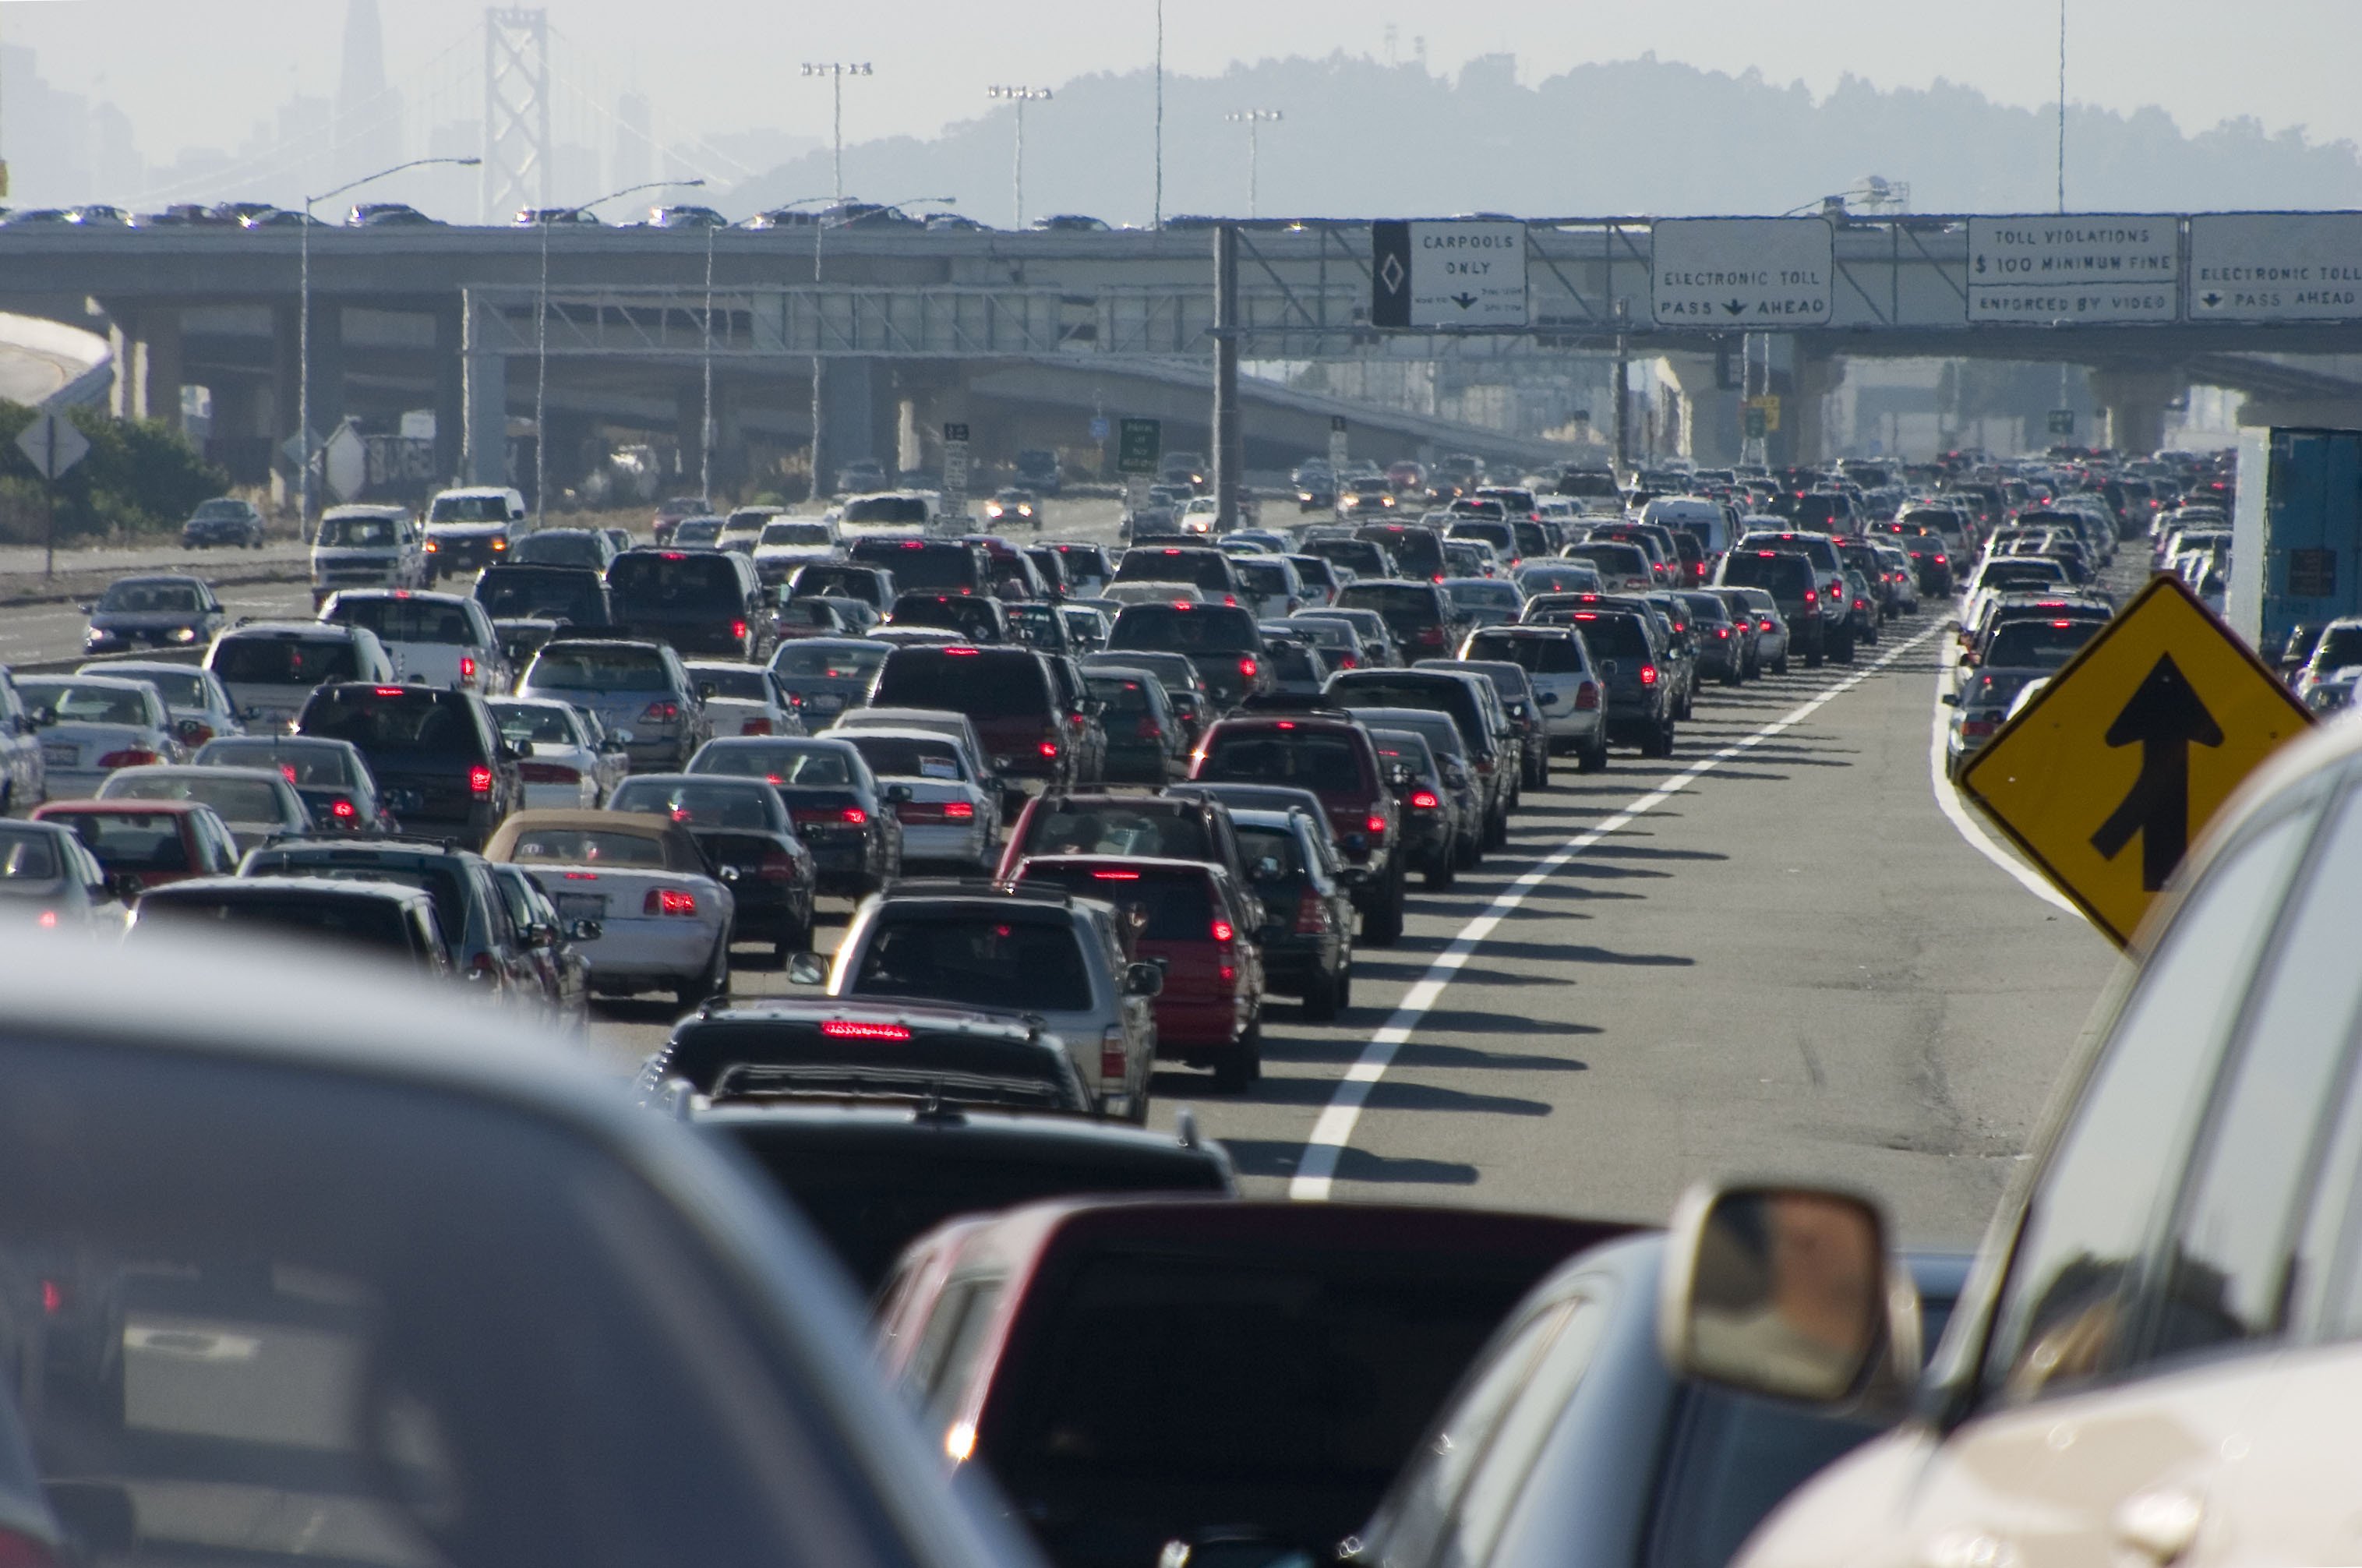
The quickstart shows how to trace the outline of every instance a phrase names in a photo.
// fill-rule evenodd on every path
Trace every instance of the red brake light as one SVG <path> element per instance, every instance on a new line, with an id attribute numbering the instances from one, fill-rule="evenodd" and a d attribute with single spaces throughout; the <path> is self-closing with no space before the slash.
<path id="1" fill-rule="evenodd" d="M 1639 673 L 1643 686 L 1654 685 L 1659 678 L 1659 672 L 1654 665 L 1642 665 Z"/>
<path id="2" fill-rule="evenodd" d="M 679 711 L 677 702 L 659 699 L 651 701 L 641 716 L 641 721 L 650 723 L 668 723 L 677 720 Z"/>
<path id="3" fill-rule="evenodd" d="M 1187 611 L 1193 609 L 1194 605 L 1192 602 L 1183 601 L 1174 601 L 1171 607 L 1176 610 Z"/>
<path id="4" fill-rule="evenodd" d="M 280 770 L 290 784 L 293 785 L 298 782 L 295 769 L 292 764 L 281 763 Z"/>
<path id="5" fill-rule="evenodd" d="M 1228 921 L 1218 919 L 1212 922 L 1210 928 L 1211 939 L 1218 943 L 1230 943 L 1235 940 L 1236 933 L 1234 927 Z"/>
<path id="6" fill-rule="evenodd" d="M 104 755 L 99 759 L 99 766 L 104 768 L 150 766 L 161 760 L 158 754 L 143 749 L 127 749 Z"/>
<path id="7" fill-rule="evenodd" d="M 966 822 L 974 820 L 975 810 L 972 803 L 965 801 L 945 802 L 942 808 L 942 815 L 946 820 Z"/>
<path id="8" fill-rule="evenodd" d="M 941 652 L 951 657 L 977 657 L 980 651 L 975 647 L 960 646 L 944 648 Z"/>
<path id="9" fill-rule="evenodd" d="M 469 777 L 471 792 L 480 795 L 491 793 L 495 777 L 492 768 L 480 764 L 470 767 Z"/>
<path id="10" fill-rule="evenodd" d="M 820 1031 L 823 1037 L 888 1041 L 908 1041 L 913 1037 L 909 1027 L 897 1024 L 840 1020 L 828 1020 L 821 1022 Z"/>
<path id="11" fill-rule="evenodd" d="M 1114 870 L 1098 870 L 1093 873 L 1095 879 L 1110 880 L 1140 880 L 1140 874 L 1132 871 Z"/>
<path id="12" fill-rule="evenodd" d="M 1386 819 L 1381 814 L 1374 812 L 1367 816 L 1365 824 L 1366 832 L 1372 835 L 1383 835 L 1386 827 Z"/>
<path id="13" fill-rule="evenodd" d="M 840 821 L 848 825 L 865 825 L 868 820 L 866 809 L 856 806 L 844 807 L 840 814 Z"/>
<path id="14" fill-rule="evenodd" d="M 648 915 L 690 917 L 697 914 L 697 902 L 693 893 L 684 889 L 659 888 L 648 889 L 644 900 L 643 913 Z"/>
<path id="15" fill-rule="evenodd" d="M 1414 791 L 1410 798 L 1410 803 L 1414 808 L 1424 809 L 1438 809 L 1440 803 L 1439 797 L 1431 790 L 1421 789 Z"/>
<path id="16" fill-rule="evenodd" d="M 767 717 L 756 717 L 742 721 L 741 735 L 768 735 L 773 733 L 771 721 Z"/>
<path id="17" fill-rule="evenodd" d="M 772 881 L 793 880 L 796 867 L 793 858 L 783 851 L 774 849 L 767 853 L 757 870 L 757 879 Z"/>
<path id="18" fill-rule="evenodd" d="M 351 819 L 357 816 L 357 809 L 350 801 L 339 799 L 334 801 L 331 806 L 331 815 L 339 819 Z"/>
<path id="19" fill-rule="evenodd" d="M 1256 677 L 1259 668 L 1257 661 L 1252 657 L 1242 657 L 1239 661 L 1239 670 L 1242 679 L 1252 680 Z"/>
<path id="20" fill-rule="evenodd" d="M 677 561 L 686 559 L 686 554 L 678 552 L 665 552 L 660 558 L 669 561 Z"/>
<path id="21" fill-rule="evenodd" d="M 746 635 L 747 624 L 743 619 L 733 622 L 733 635 L 734 639 L 742 639 Z"/>
<path id="22" fill-rule="evenodd" d="M 400 697 L 405 694 L 403 689 L 400 687 L 387 687 L 381 686 L 375 689 L 375 695 L 381 697 Z"/>
<path id="23" fill-rule="evenodd" d="M 1059 746 L 1056 742 L 1046 740 L 1039 744 L 1039 752 L 1045 759 L 1055 759 L 1059 754 Z"/>
<path id="24" fill-rule="evenodd" d="M 471 682 L 476 679 L 477 669 L 477 662 L 470 656 L 462 656 L 460 662 L 461 679 Z"/>
<path id="25" fill-rule="evenodd" d="M 1598 688 L 1595 683 L 1586 680 L 1579 685 L 1574 705 L 1578 711 L 1595 710 L 1598 705 Z"/>
<path id="26" fill-rule="evenodd" d="M 42 929 L 54 929 L 58 923 L 57 912 L 52 910 L 42 911 L 38 918 L 37 924 Z M 0 1563 L 5 1563 L 5 1558 L 0 1558 Z"/>

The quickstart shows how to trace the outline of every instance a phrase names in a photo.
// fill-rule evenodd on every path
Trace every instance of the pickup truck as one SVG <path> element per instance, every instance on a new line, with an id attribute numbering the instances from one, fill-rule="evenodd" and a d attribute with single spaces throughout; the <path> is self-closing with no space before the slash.
<path id="1" fill-rule="evenodd" d="M 428 511 L 425 547 L 434 580 L 497 564 L 505 559 L 513 542 L 513 531 L 527 515 L 520 491 L 493 486 L 445 490 L 433 497 Z"/>

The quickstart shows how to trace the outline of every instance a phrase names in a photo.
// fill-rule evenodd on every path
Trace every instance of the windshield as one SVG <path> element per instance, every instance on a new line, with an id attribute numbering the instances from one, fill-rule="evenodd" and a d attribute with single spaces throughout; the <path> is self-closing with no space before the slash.
<path id="1" fill-rule="evenodd" d="M 1024 854 L 1049 856 L 1103 856 L 1201 860 L 1212 858 L 1213 849 L 1203 814 L 1178 807 L 1157 810 L 1144 806 L 1063 802 L 1035 812 L 1022 846 Z"/>
<path id="2" fill-rule="evenodd" d="M 344 789 L 354 783 L 351 755 L 341 746 L 323 744 L 305 745 L 296 742 L 226 739 L 208 743 L 198 755 L 197 763 L 206 766 L 276 768 L 297 788 Z"/>
<path id="3" fill-rule="evenodd" d="M 185 872 L 193 869 L 183 836 L 183 818 L 177 813 L 129 811 L 76 812 L 60 819 L 109 870 L 156 873 Z"/>
<path id="4" fill-rule="evenodd" d="M 608 561 L 609 552 L 602 537 L 577 530 L 552 531 L 528 536 L 513 549 L 510 559 L 518 562 L 602 570 Z"/>
<path id="5" fill-rule="evenodd" d="M 1580 672 L 1584 665 L 1579 650 L 1571 639 L 1562 636 L 1526 635 L 1480 631 L 1472 637 L 1467 651 L 1469 658 L 1514 662 L 1529 672 L 1540 674 L 1569 674 Z"/>
<path id="6" fill-rule="evenodd" d="M 263 780 L 207 777 L 204 772 L 151 774 L 135 771 L 115 774 L 103 788 L 100 798 L 137 800 L 193 800 L 212 807 L 226 823 L 280 823 L 287 820 L 278 792 Z"/>
<path id="7" fill-rule="evenodd" d="M 2362 664 L 2362 625 L 2334 625 L 2323 634 L 2312 658 L 2316 669 L 2332 670 Z"/>
<path id="8" fill-rule="evenodd" d="M 531 568 L 500 567 L 488 569 L 479 579 L 472 595 L 489 615 L 502 619 L 545 618 L 567 620 L 585 625 L 604 622 L 602 582 L 595 572 L 580 568 Z"/>
<path id="9" fill-rule="evenodd" d="M 331 617 L 337 624 L 363 626 L 376 634 L 381 642 L 470 646 L 477 645 L 476 630 L 463 604 L 430 599 L 367 596 L 359 598 L 339 596 Z"/>
<path id="10" fill-rule="evenodd" d="M 1022 870 L 1021 881 L 1064 887 L 1076 896 L 1110 902 L 1137 923 L 1136 935 L 1142 941 L 1204 942 L 1220 910 L 1205 873 L 1198 871 L 1046 866 L 1032 861 Z"/>
<path id="11" fill-rule="evenodd" d="M 1359 582 L 1347 585 L 1338 597 L 1341 607 L 1374 611 L 1396 632 L 1413 631 L 1437 624 L 1440 620 L 1435 590 L 1419 584 Z"/>
<path id="12" fill-rule="evenodd" d="M 308 689 L 327 681 L 349 679 L 360 673 L 355 644 L 341 637 L 334 640 L 275 635 L 243 637 L 233 635 L 216 642 L 210 657 L 210 667 L 219 679 L 232 684 L 284 686 Z"/>
<path id="13" fill-rule="evenodd" d="M 328 517 L 321 523 L 316 543 L 323 547 L 350 548 L 392 547 L 398 542 L 397 525 L 393 520 L 381 516 Z"/>
<path id="14" fill-rule="evenodd" d="M 1070 920 L 1014 919 L 1010 911 L 994 911 L 981 913 L 900 914 L 880 919 L 846 991 L 850 995 L 905 997 L 1021 1011 L 1082 1011 L 1092 1007 L 1092 988 L 1077 937 Z"/>
<path id="15" fill-rule="evenodd" d="M 216 499 L 200 502 L 193 515 L 194 519 L 244 519 L 247 514 L 247 504 L 234 499 Z"/>
<path id="16" fill-rule="evenodd" d="M 501 495 L 476 495 L 445 494 L 437 496 L 432 501 L 429 522 L 435 524 L 468 524 L 505 523 L 511 519 L 507 499 Z"/>
<path id="17" fill-rule="evenodd" d="M 270 933 L 273 936 L 408 957 L 418 956 L 414 929 L 402 905 L 390 897 L 344 896 L 308 897 L 294 891 L 264 895 L 245 892 L 210 896 L 183 895 L 170 891 L 142 900 L 138 914 L 138 927 L 208 928 Z"/>
<path id="18" fill-rule="evenodd" d="M 1252 732 L 1219 734 L 1208 747 L 1195 778 L 1215 782 L 1253 782 L 1288 785 L 1322 793 L 1351 793 L 1363 789 L 1364 782 L 1359 751 L 1349 739 L 1333 734 Z"/>
<path id="19" fill-rule="evenodd" d="M 688 519 L 678 525 L 672 535 L 672 542 L 676 547 L 711 547 L 717 542 L 725 525 L 723 520 L 716 518 Z"/>
<path id="20" fill-rule="evenodd" d="M 518 864 L 604 865 L 623 868 L 665 869 L 668 861 L 663 842 L 653 835 L 624 828 L 611 829 L 538 827 L 521 833 L 508 858 Z"/>
<path id="21" fill-rule="evenodd" d="M 146 694 L 135 688 L 105 686 L 66 680 L 28 679 L 18 682 L 19 692 L 28 708 L 49 708 L 59 722 L 149 726 L 153 721 Z"/>
<path id="22" fill-rule="evenodd" d="M 2103 624 L 2093 618 L 2049 621 L 2015 621 L 1997 629 L 1981 664 L 1986 668 L 2033 668 L 2054 672 L 2099 631 Z"/>
<path id="23" fill-rule="evenodd" d="M 620 557 L 608 570 L 607 584 L 619 603 L 637 609 L 735 609 L 743 601 L 743 588 L 731 557 L 716 555 L 682 555 L 671 552 L 643 552 Z"/>
<path id="24" fill-rule="evenodd" d="M 110 673 L 119 673 L 123 678 L 135 679 L 155 687 L 169 705 L 203 709 L 211 706 L 212 699 L 204 676 L 192 668 L 124 669 L 122 666 L 110 667 Z"/>
<path id="25" fill-rule="evenodd" d="M 669 670 L 661 656 L 652 650 L 624 645 L 569 644 L 545 647 L 538 653 L 524 684 L 539 689 L 624 692 L 663 691 L 671 689 Z"/>
<path id="26" fill-rule="evenodd" d="M 1219 552 L 1180 547 L 1154 547 L 1127 551 L 1114 577 L 1117 582 L 1176 582 L 1219 591 L 1228 590 L 1232 577 L 1228 561 Z"/>
<path id="27" fill-rule="evenodd" d="M 831 547 L 834 543 L 831 529 L 822 523 L 771 523 L 765 525 L 759 536 L 759 545 L 767 547 Z"/>
<path id="28" fill-rule="evenodd" d="M 921 497 L 871 496 L 852 500 L 843 510 L 843 521 L 849 524 L 872 525 L 925 525 L 929 520 L 926 503 Z"/>
<path id="29" fill-rule="evenodd" d="M 954 654 L 936 649 L 907 648 L 893 651 L 886 661 L 871 700 L 878 706 L 944 708 L 966 713 L 974 720 L 988 720 L 1046 714 L 1056 707 L 1040 656 L 1023 651 Z"/>
<path id="30" fill-rule="evenodd" d="M 191 613 L 202 608 L 196 586 L 184 582 L 127 580 L 111 584 L 98 603 L 100 613 Z"/>

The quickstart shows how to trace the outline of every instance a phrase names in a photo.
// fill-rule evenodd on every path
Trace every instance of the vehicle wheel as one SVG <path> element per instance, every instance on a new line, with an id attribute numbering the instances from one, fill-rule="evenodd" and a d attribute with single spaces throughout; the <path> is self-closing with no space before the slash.
<path id="1" fill-rule="evenodd" d="M 1301 1000 L 1302 1017 L 1310 1021 L 1329 1021 L 1335 1018 L 1339 1010 L 1339 997 L 1340 982 L 1338 977 L 1323 972 L 1317 972 Z"/>
<path id="2" fill-rule="evenodd" d="M 1607 746 L 1603 739 L 1590 745 L 1584 746 L 1577 753 L 1577 767 L 1580 773 L 1595 773 L 1602 770 L 1608 765 Z"/>
<path id="3" fill-rule="evenodd" d="M 1487 821 L 1485 848 L 1490 850 L 1496 850 L 1506 847 L 1508 836 L 1508 808 L 1505 806 L 1500 812 Z"/>
<path id="4" fill-rule="evenodd" d="M 1833 656 L 1838 662 L 1849 665 L 1853 663 L 1855 658 L 1855 638 L 1850 635 L 1839 641 Z"/>
<path id="5" fill-rule="evenodd" d="M 1133 1102 L 1124 1120 L 1131 1125 L 1143 1128 L 1147 1125 L 1150 1110 L 1150 1097 L 1147 1088 L 1144 1083 L 1142 1089 L 1133 1099 Z"/>
<path id="6" fill-rule="evenodd" d="M 1404 927 L 1405 875 L 1398 862 L 1390 874 L 1378 900 L 1364 913 L 1363 939 L 1373 946 L 1388 946 L 1399 940 Z"/>
<path id="7" fill-rule="evenodd" d="M 1350 958 L 1337 977 L 1335 997 L 1337 1010 L 1340 1016 L 1351 1010 L 1352 1004 L 1352 966 Z"/>
<path id="8" fill-rule="evenodd" d="M 1459 869 L 1473 869 L 1482 865 L 1483 846 L 1478 834 L 1471 834 L 1463 838 L 1456 835 L 1452 852 L 1455 864 Z"/>
<path id="9" fill-rule="evenodd" d="M 1695 690 L 1693 686 L 1684 692 L 1681 706 L 1675 717 L 1684 721 L 1693 717 Z"/>
<path id="10" fill-rule="evenodd" d="M 1881 633 L 1879 628 L 1874 627 L 1861 635 L 1861 641 L 1875 646 L 1880 642 Z"/>
<path id="11" fill-rule="evenodd" d="M 1260 1050 L 1261 1044 L 1260 1019 L 1257 1018 L 1242 1035 L 1238 1043 L 1217 1061 L 1214 1073 L 1215 1092 L 1226 1094 L 1243 1094 L 1261 1076 Z"/>
<path id="12" fill-rule="evenodd" d="M 1446 890 L 1456 883 L 1457 868 L 1454 863 L 1454 856 L 1448 848 L 1436 854 L 1423 871 L 1423 886 L 1431 890 Z"/>

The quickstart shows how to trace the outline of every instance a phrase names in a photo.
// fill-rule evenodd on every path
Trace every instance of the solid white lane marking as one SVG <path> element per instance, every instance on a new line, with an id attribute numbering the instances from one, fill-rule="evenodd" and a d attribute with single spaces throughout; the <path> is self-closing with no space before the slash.
<path id="1" fill-rule="evenodd" d="M 1374 1086 L 1384 1077 L 1396 1054 L 1440 999 L 1447 985 L 1502 921 L 1537 888 L 1573 858 L 1680 793 L 1686 786 L 1806 719 L 1825 704 L 1859 685 L 1944 628 L 1931 627 L 1889 651 L 1874 662 L 1749 734 L 1709 754 L 1603 820 L 1570 838 L 1501 890 L 1485 910 L 1469 921 L 1434 959 L 1350 1067 L 1316 1121 L 1288 1189 L 1291 1199 L 1325 1200 L 1330 1196 L 1335 1172 Z"/>
<path id="2" fill-rule="evenodd" d="M 1986 832 L 1970 812 L 1950 777 L 1948 766 L 1948 738 L 1949 710 L 1940 702 L 1952 671 L 1947 665 L 1937 669 L 1929 754 L 1931 785 L 1937 804 L 1965 842 L 2040 900 L 2082 920 L 2082 912 L 2036 869 L 2008 852 Z"/>

